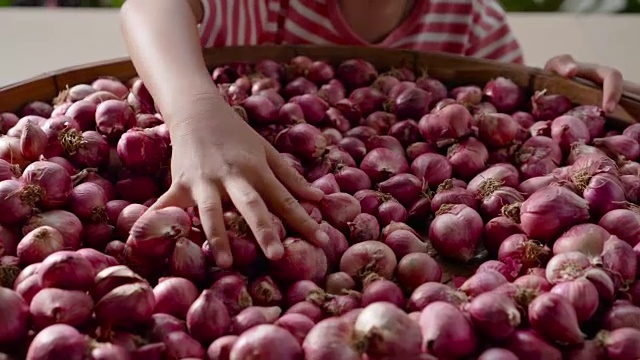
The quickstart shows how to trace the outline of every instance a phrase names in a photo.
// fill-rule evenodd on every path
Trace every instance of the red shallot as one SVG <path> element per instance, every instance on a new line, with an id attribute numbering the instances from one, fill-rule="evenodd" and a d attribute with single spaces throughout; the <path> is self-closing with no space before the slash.
<path id="1" fill-rule="evenodd" d="M 454 205 L 446 204 L 441 206 L 429 228 L 429 237 L 434 247 L 439 254 L 446 257 L 463 261 L 469 261 L 475 254 L 480 242 L 483 228 L 483 224 L 482 219 L 476 211 L 466 205 L 458 204 Z"/>

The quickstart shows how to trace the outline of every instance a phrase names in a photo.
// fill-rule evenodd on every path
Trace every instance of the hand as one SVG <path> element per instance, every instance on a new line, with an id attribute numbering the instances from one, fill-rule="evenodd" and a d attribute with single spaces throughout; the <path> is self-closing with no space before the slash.
<path id="1" fill-rule="evenodd" d="M 577 62 L 569 55 L 559 55 L 549 60 L 545 66 L 545 70 L 553 71 L 562 76 L 570 78 L 580 77 L 603 86 L 603 99 L 602 108 L 608 113 L 614 111 L 622 95 L 623 89 L 625 85 L 621 72 L 613 68 L 594 64 Z"/>
<path id="2" fill-rule="evenodd" d="M 181 121 L 173 121 L 171 132 L 173 148 L 171 165 L 172 186 L 151 208 L 156 209 L 170 206 L 187 207 L 197 205 L 201 222 L 218 266 L 227 268 L 233 263 L 223 219 L 222 200 L 230 199 L 246 220 L 267 258 L 275 261 L 283 256 L 284 248 L 270 220 L 267 205 L 305 239 L 318 245 L 328 242 L 328 237 L 291 194 L 289 190 L 300 199 L 318 202 L 323 196 L 322 191 L 313 187 L 281 158 L 280 154 L 235 113 L 233 109 L 220 99 L 213 100 L 207 96 L 207 99 L 193 101 Z"/>

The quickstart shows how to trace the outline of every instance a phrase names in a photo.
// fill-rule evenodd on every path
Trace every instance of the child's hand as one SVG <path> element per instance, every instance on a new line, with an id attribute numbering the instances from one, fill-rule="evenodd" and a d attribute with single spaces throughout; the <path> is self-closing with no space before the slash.
<path id="1" fill-rule="evenodd" d="M 594 82 L 603 86 L 603 100 L 602 107 L 606 112 L 610 112 L 614 111 L 621 97 L 623 90 L 625 84 L 621 72 L 613 68 L 594 64 L 577 62 L 569 55 L 559 55 L 549 60 L 545 65 L 545 69 L 553 71 L 567 78 L 580 77 Z"/>
<path id="2" fill-rule="evenodd" d="M 187 207 L 197 205 L 201 222 L 214 254 L 217 266 L 228 267 L 233 262 L 223 220 L 222 199 L 230 199 L 246 220 L 266 256 L 273 261 L 282 257 L 284 249 L 277 234 L 273 228 L 267 206 L 310 242 L 318 244 L 328 241 L 327 235 L 320 230 L 318 223 L 311 218 L 289 191 L 302 200 L 319 201 L 324 193 L 313 187 L 282 159 L 277 151 L 236 115 L 233 109 L 220 100 L 214 101 L 208 98 L 201 101 L 194 101 L 190 109 L 171 131 L 173 148 L 171 169 L 173 182 L 169 190 L 153 204 L 154 209 L 170 206 Z"/>

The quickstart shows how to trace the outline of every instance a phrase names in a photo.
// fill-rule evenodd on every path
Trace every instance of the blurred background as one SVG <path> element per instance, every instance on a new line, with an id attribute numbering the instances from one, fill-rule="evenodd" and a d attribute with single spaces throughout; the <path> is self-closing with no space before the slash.
<path id="1" fill-rule="evenodd" d="M 500 0 L 507 11 L 512 12 L 572 12 L 629 13 L 640 13 L 640 0 Z M 72 7 L 120 7 L 125 0 L 0 0 L 0 6 L 49 6 Z"/>
<path id="2" fill-rule="evenodd" d="M 40 74 L 65 67 L 127 56 L 127 51 L 119 28 L 118 9 L 126 0 L 0 0 L 0 33 L 13 35 L 0 37 L 0 47 L 3 51 L 2 65 L 0 69 L 0 87 Z M 640 0 L 499 0 L 508 12 L 507 19 L 524 52 L 526 63 L 531 66 L 542 67 L 552 56 L 567 53 L 582 61 L 603 64 L 619 69 L 627 79 L 640 83 L 640 48 L 636 47 L 638 29 L 640 29 Z"/>

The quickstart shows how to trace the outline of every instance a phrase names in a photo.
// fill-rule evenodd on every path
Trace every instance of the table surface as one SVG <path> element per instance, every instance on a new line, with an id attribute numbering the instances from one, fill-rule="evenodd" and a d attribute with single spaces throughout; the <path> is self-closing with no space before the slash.
<path id="1" fill-rule="evenodd" d="M 126 51 L 120 31 L 117 9 L 78 9 L 4 8 L 0 11 L 0 32 L 7 35 L 0 37 L 0 46 L 3 50 L 0 71 L 0 87 L 50 71 L 69 66 L 126 56 Z M 626 79 L 640 83 L 640 49 L 637 45 L 637 31 L 640 27 L 640 16 L 624 15 L 544 14 L 509 13 L 509 21 L 524 50 L 527 64 L 534 66 L 543 66 L 546 60 L 555 55 L 569 53 L 579 60 L 609 65 L 622 71 Z"/>

